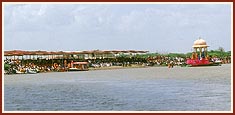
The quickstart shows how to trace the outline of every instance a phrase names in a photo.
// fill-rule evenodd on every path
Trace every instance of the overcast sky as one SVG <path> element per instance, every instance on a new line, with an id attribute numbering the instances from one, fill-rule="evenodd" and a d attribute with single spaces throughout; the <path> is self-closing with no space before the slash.
<path id="1" fill-rule="evenodd" d="M 171 52 L 178 52 L 182 53 L 191 52 L 193 43 L 196 40 L 200 37 L 204 39 L 210 47 L 209 50 L 219 49 L 217 47 L 223 47 L 227 51 L 231 50 L 231 5 L 227 4 L 4 4 L 4 50 L 31 50 L 64 51 L 101 50 L 147 50 L 151 52 L 158 52 L 162 53 Z"/>

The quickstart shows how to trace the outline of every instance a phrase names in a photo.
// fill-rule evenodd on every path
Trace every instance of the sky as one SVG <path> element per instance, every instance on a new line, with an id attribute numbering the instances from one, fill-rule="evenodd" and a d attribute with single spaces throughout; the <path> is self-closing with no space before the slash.
<path id="1" fill-rule="evenodd" d="M 206 41 L 209 46 L 208 50 L 215 50 L 222 46 L 227 52 L 231 50 L 231 4 L 5 4 L 3 13 L 4 19 L 4 50 L 35 50 L 58 51 L 72 51 L 95 50 L 146 50 L 151 52 L 168 53 L 172 52 L 179 53 L 184 53 L 191 52 L 193 43 L 196 40 L 200 37 Z"/>

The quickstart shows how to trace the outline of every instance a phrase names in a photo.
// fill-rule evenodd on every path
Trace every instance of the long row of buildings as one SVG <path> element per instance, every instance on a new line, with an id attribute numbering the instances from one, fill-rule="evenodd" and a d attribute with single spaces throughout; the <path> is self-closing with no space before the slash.
<path id="1" fill-rule="evenodd" d="M 145 54 L 149 52 L 147 51 L 128 50 L 100 50 L 82 51 L 59 51 L 55 52 L 51 51 L 28 51 L 16 50 L 12 50 L 10 51 L 4 51 L 4 60 L 9 59 L 16 60 L 16 59 L 20 60 L 24 59 L 23 60 L 31 59 L 30 60 L 44 59 L 48 60 L 53 59 L 86 59 L 84 60 L 93 59 L 101 59 L 110 58 L 114 58 L 121 55 L 131 55 L 133 56 L 139 54 Z"/>

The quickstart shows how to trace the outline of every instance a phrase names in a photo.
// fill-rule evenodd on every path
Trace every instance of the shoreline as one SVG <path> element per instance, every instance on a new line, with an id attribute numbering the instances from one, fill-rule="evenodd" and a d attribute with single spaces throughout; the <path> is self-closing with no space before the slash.
<path id="1" fill-rule="evenodd" d="M 123 66 L 125 67 L 121 66 L 110 66 L 106 67 L 108 66 L 95 68 L 92 67 L 88 68 L 89 69 L 84 71 L 90 71 L 105 70 L 114 70 L 123 69 L 127 69 L 142 68 L 150 68 L 155 67 L 159 68 L 158 67 L 162 68 L 163 67 L 168 68 L 168 66 L 150 66 L 137 65 L 133 65 L 129 66 Z M 40 72 L 35 74 L 46 73 L 50 73 L 65 72 L 76 72 L 74 71 L 49 71 L 45 72 Z M 27 73 L 10 74 L 5 74 L 4 72 L 4 75 L 14 75 L 25 74 L 29 74 Z M 202 67 L 215 67 L 213 66 L 199 66 Z M 182 66 L 174 66 L 174 68 L 176 67 L 180 67 Z M 192 68 L 199 68 L 197 67 L 189 67 Z M 224 65 L 230 65 L 228 64 L 221 64 Z M 183 68 L 185 68 L 185 67 L 181 67 Z M 171 69 L 170 67 L 169 69 Z M 81 69 L 80 71 L 82 71 Z"/>
<path id="2" fill-rule="evenodd" d="M 78 70 L 81 71 L 90 71 L 105 70 L 111 70 L 120 69 L 124 69 L 139 68 L 144 68 L 153 67 L 157 67 L 155 66 L 147 66 L 137 65 L 133 65 L 131 66 L 124 66 L 126 67 L 120 66 L 108 66 L 95 68 L 91 67 L 88 68 L 88 70 Z M 74 71 L 48 71 L 44 72 L 39 72 L 34 74 L 46 73 L 50 73 L 65 72 L 76 72 Z M 4 73 L 4 75 L 15 75 L 19 74 L 17 75 L 22 74 L 29 74 L 27 73 L 23 73 L 9 74 Z"/>
<path id="3" fill-rule="evenodd" d="M 151 66 L 134 65 L 130 66 L 124 66 L 126 67 L 120 66 L 114 66 L 104 67 L 92 68 L 88 68 L 88 71 L 103 70 L 108 70 L 121 69 L 125 69 L 138 68 L 147 68 Z M 153 65 L 152 67 L 154 67 Z"/>

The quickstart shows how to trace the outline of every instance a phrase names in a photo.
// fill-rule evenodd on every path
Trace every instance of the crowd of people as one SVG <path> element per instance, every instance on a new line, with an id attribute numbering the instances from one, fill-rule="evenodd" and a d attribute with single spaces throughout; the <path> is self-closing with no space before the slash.
<path id="1" fill-rule="evenodd" d="M 152 63 L 152 65 L 163 66 L 169 65 L 167 66 L 171 65 L 175 65 L 180 66 L 184 64 L 185 64 L 186 58 L 178 57 L 174 57 L 160 56 L 156 56 L 152 57 L 149 57 L 147 58 L 148 62 Z"/>
<path id="2" fill-rule="evenodd" d="M 172 68 L 175 66 L 185 66 L 186 64 L 186 60 L 189 58 L 194 58 L 192 57 L 194 56 L 185 58 L 181 57 L 177 57 L 159 56 L 149 56 L 149 57 L 142 59 L 132 58 L 114 59 L 117 61 L 112 60 L 108 60 L 110 61 L 99 59 L 101 60 L 86 60 L 88 63 L 88 67 L 91 68 L 111 67 L 112 66 L 120 66 L 125 67 L 134 65 L 145 66 L 169 66 L 167 67 Z M 37 73 L 42 72 L 61 71 L 68 71 L 70 64 L 59 63 L 47 64 L 48 65 L 42 64 L 36 64 L 32 62 L 26 63 L 22 63 L 22 61 L 18 59 L 17 60 L 7 59 L 5 60 L 4 61 L 4 73 L 10 74 L 23 73 Z M 212 62 L 220 62 L 223 64 L 227 63 L 231 63 L 231 57 L 225 57 L 221 58 L 217 57 L 208 57 L 208 61 L 209 60 Z"/>
<path id="3" fill-rule="evenodd" d="M 186 64 L 186 60 L 191 58 L 192 59 L 197 59 L 201 60 L 197 57 L 193 57 L 195 56 L 193 54 L 192 57 L 185 57 L 187 58 L 179 57 L 173 57 L 161 56 L 157 56 L 149 57 L 147 58 L 148 62 L 153 63 L 150 65 L 165 66 L 167 65 L 169 68 L 173 68 L 175 66 L 185 66 Z M 213 56 L 215 57 L 209 56 L 207 57 L 203 57 L 200 59 L 205 58 L 208 60 L 210 61 L 208 62 L 215 62 L 223 64 L 226 64 L 231 63 L 231 59 L 230 55 L 229 57 L 219 57 Z"/>
<path id="4" fill-rule="evenodd" d="M 50 66 L 49 64 L 47 65 L 38 64 L 38 65 L 31 62 L 29 63 L 22 63 L 22 61 L 18 59 L 17 60 L 7 59 L 5 60 L 4 61 L 4 73 L 9 74 L 21 74 L 25 73 L 32 74 L 42 72 L 58 71 L 62 70 L 62 66 L 60 64 L 56 64 L 56 62 L 54 65 Z"/>

